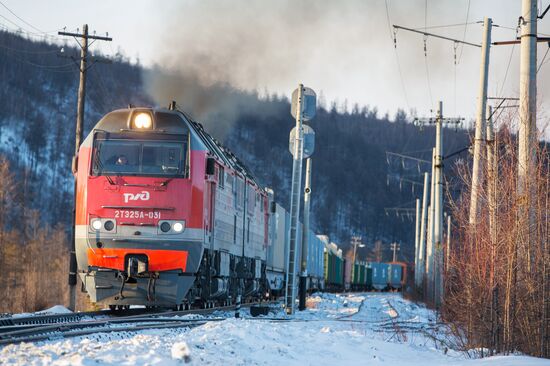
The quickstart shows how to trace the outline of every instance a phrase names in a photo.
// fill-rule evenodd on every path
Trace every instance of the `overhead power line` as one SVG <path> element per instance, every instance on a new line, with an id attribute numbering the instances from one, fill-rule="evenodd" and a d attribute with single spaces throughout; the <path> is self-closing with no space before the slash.
<path id="1" fill-rule="evenodd" d="M 32 24 L 26 21 L 20 17 L 9 8 L 1 1 L 0 0 L 0 5 L 10 12 L 13 15 L 19 20 L 25 24 L 29 26 L 37 31 L 41 33 L 47 33 L 36 27 Z"/>

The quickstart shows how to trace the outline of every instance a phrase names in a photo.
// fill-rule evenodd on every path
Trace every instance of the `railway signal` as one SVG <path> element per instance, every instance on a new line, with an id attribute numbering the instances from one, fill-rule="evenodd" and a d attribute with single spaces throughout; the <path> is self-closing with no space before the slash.
<path id="1" fill-rule="evenodd" d="M 299 222 L 300 200 L 302 172 L 302 160 L 304 156 L 304 130 L 303 121 L 311 120 L 315 116 L 316 108 L 316 93 L 311 89 L 299 84 L 298 88 L 294 90 L 292 95 L 291 114 L 295 118 L 296 122 L 294 138 L 294 143 L 289 144 L 292 150 L 293 162 L 291 191 L 290 220 L 289 237 L 290 239 L 288 257 L 288 268 L 286 276 L 286 282 L 285 301 L 287 314 L 294 314 L 295 287 L 296 283 L 295 277 L 297 254 L 296 248 Z"/>

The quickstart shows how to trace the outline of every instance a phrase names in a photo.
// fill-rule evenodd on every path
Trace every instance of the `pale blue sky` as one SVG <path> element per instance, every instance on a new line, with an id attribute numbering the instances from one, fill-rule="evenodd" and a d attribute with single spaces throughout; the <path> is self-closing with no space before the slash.
<path id="1" fill-rule="evenodd" d="M 323 93 L 328 100 L 348 101 L 349 106 L 355 102 L 377 106 L 382 113 L 389 111 L 392 116 L 398 107 L 416 109 L 419 116 L 427 115 L 438 99 L 443 99 L 445 115 L 460 115 L 471 118 L 475 112 L 479 72 L 479 49 L 465 47 L 456 69 L 453 63 L 453 43 L 429 39 L 427 46 L 430 89 L 428 85 L 422 36 L 399 31 L 397 38 L 397 58 L 388 27 L 385 1 L 379 0 L 322 1 L 212 0 L 174 0 L 64 1 L 0 0 L 25 21 L 42 30 L 49 31 L 64 27 L 72 31 L 86 23 L 100 34 L 108 31 L 114 40 L 110 45 L 100 42 L 93 46 L 110 55 L 119 48 L 132 59 L 138 55 L 144 65 L 155 63 L 200 74 L 206 82 L 227 81 L 241 88 L 267 90 L 289 95 L 299 81 Z M 426 13 L 424 0 L 394 0 L 387 2 L 392 23 L 414 27 L 423 27 L 427 13 L 426 26 L 465 23 L 468 0 L 428 0 Z M 492 40 L 509 40 L 515 38 L 514 28 L 521 10 L 521 0 L 471 0 L 468 22 L 478 21 L 489 15 L 500 28 L 494 28 Z M 519 46 L 515 47 L 508 73 L 504 80 L 512 48 L 508 46 L 492 47 L 489 89 L 491 95 L 517 96 L 519 76 Z M 539 72 L 539 87 L 542 115 L 548 116 L 550 87 L 550 54 Z M 35 31 L 0 6 L 0 25 L 15 28 L 5 17 L 29 31 Z M 481 25 L 471 23 L 466 29 L 466 40 L 477 43 L 481 41 Z M 430 30 L 450 37 L 463 38 L 464 25 Z M 539 24 L 539 32 L 550 34 L 550 13 Z M 547 44 L 539 44 L 539 63 L 548 48 Z M 397 59 L 402 68 L 403 80 L 399 77 Z M 538 2 L 543 10 L 550 0 Z"/>

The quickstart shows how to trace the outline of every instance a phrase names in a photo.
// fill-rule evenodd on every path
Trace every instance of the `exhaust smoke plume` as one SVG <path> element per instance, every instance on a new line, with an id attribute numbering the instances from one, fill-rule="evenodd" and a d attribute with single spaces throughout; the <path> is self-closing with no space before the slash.
<path id="1" fill-rule="evenodd" d="M 376 106 L 379 111 L 394 113 L 398 108 L 418 110 L 419 115 L 429 115 L 439 99 L 443 100 L 445 113 L 470 118 L 475 115 L 480 57 L 478 48 L 457 46 L 458 64 L 454 63 L 455 45 L 451 42 L 430 38 L 426 38 L 426 53 L 422 35 L 398 30 L 395 50 L 391 23 L 420 29 L 425 26 L 454 25 L 428 29 L 435 33 L 476 43 L 481 41 L 482 25 L 474 23 L 490 13 L 495 23 L 505 25 L 516 24 L 520 5 L 510 0 L 504 7 L 501 0 L 491 0 L 472 4 L 467 16 L 468 1 L 447 0 L 427 2 L 423 0 L 403 1 L 359 0 L 337 1 L 309 0 L 240 0 L 226 1 L 208 0 L 194 1 L 190 0 L 175 3 L 161 9 L 165 20 L 155 59 L 156 65 L 145 74 L 146 88 L 157 103 L 163 106 L 173 99 L 211 127 L 226 131 L 232 120 L 240 114 L 243 107 L 251 108 L 252 94 L 243 98 L 231 98 L 232 90 L 275 93 L 287 95 L 301 82 L 324 94 L 328 101 L 336 101 L 341 110 L 345 104 L 349 110 L 353 104 Z M 517 96 L 519 70 L 517 48 L 507 75 L 505 88 L 501 89 L 511 49 L 492 47 L 489 89 L 492 95 Z M 514 29 L 494 28 L 493 41 L 515 38 Z M 539 75 L 541 79 L 550 72 L 543 66 Z M 455 24 L 465 22 L 467 17 L 469 26 Z M 217 120 L 215 125 L 210 123 L 215 115 Z"/>

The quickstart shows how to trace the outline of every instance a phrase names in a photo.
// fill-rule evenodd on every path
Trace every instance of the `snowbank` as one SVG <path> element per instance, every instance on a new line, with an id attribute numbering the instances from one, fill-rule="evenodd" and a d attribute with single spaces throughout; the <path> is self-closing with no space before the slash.
<path id="1" fill-rule="evenodd" d="M 0 364 L 12 365 L 41 365 L 45 364 L 62 365 L 179 365 L 188 361 L 192 365 L 212 364 L 219 365 L 401 365 L 509 366 L 514 365 L 536 366 L 550 365 L 550 361 L 522 356 L 499 356 L 475 360 L 466 359 L 464 354 L 447 349 L 420 331 L 437 329 L 436 318 L 433 312 L 402 299 L 399 295 L 385 294 L 336 295 L 330 294 L 316 294 L 308 299 L 309 310 L 297 314 L 294 318 L 286 317 L 281 310 L 269 318 L 251 319 L 245 310 L 241 319 L 230 318 L 220 322 L 212 322 L 200 327 L 189 329 L 148 330 L 135 333 L 117 333 L 101 334 L 64 340 L 55 340 L 33 344 L 9 345 L 0 350 Z M 393 326 L 399 323 L 399 331 Z"/>

